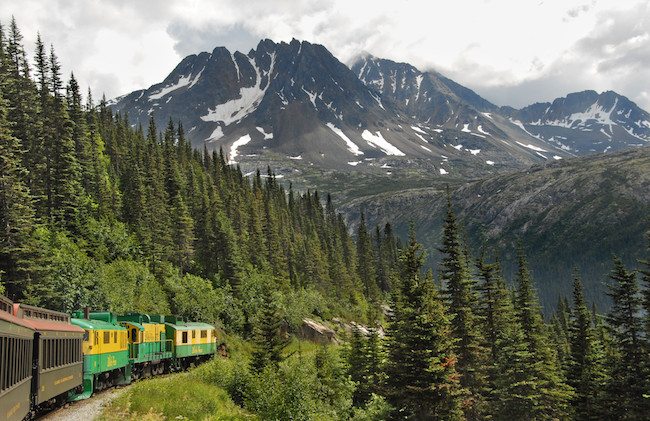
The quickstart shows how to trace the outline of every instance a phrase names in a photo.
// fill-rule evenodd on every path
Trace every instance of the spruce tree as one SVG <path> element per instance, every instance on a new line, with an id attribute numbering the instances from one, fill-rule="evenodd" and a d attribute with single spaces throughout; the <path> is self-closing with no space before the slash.
<path id="1" fill-rule="evenodd" d="M 641 301 L 635 272 L 627 270 L 619 258 L 614 258 L 614 267 L 611 273 L 608 294 L 612 300 L 612 306 L 607 316 L 607 321 L 613 337 L 616 357 L 612 363 L 611 377 L 608 389 L 611 411 L 609 416 L 616 419 L 633 420 L 639 420 L 646 419 L 650 409 L 648 399 L 644 396 L 647 392 L 645 389 L 646 379 L 644 367 L 643 354 L 642 322 L 640 314 Z"/>
<path id="2" fill-rule="evenodd" d="M 368 231 L 365 220 L 365 214 L 361 212 L 360 222 L 357 232 L 357 244 L 358 268 L 358 275 L 362 283 L 366 297 L 374 300 L 378 299 L 379 293 L 376 280 L 376 264 L 371 236 Z"/>
<path id="3" fill-rule="evenodd" d="M 33 260 L 35 250 L 32 235 L 36 226 L 32 199 L 26 184 L 27 172 L 22 164 L 21 156 L 23 149 L 20 141 L 12 135 L 6 118 L 7 114 L 6 104 L 0 88 L 0 270 L 4 281 L 8 283 L 6 289 L 7 295 L 19 299 L 25 286 L 25 281 L 29 280 L 35 264 Z"/>
<path id="4" fill-rule="evenodd" d="M 576 391 L 572 402 L 575 420 L 597 420 L 602 419 L 606 416 L 604 412 L 603 403 L 606 377 L 603 358 L 592 323 L 592 319 L 584 298 L 582 284 L 577 274 L 574 276 L 573 293 L 573 309 L 570 320 L 569 329 L 570 351 L 567 380 L 568 384 Z"/>
<path id="5" fill-rule="evenodd" d="M 528 377 L 534 379 L 535 385 L 530 401 L 532 405 L 529 411 L 530 419 L 565 418 L 570 415 L 569 401 L 573 398 L 573 391 L 564 381 L 555 352 L 550 346 L 548 333 L 541 315 L 541 311 L 525 255 L 520 246 L 518 250 L 518 260 L 519 266 L 517 278 L 517 287 L 515 295 L 515 308 L 518 321 L 522 328 L 525 342 L 529 356 L 528 367 L 529 372 Z"/>
<path id="6" fill-rule="evenodd" d="M 287 343 L 283 336 L 282 327 L 284 320 L 277 304 L 272 296 L 271 289 L 267 288 L 266 293 L 263 299 L 261 308 L 255 322 L 253 340 L 255 347 L 252 357 L 251 363 L 251 367 L 254 372 L 261 373 L 266 366 L 276 367 L 283 360 L 282 352 Z"/>
<path id="7" fill-rule="evenodd" d="M 75 143 L 72 137 L 73 129 L 73 123 L 69 117 L 65 99 L 62 94 L 63 86 L 60 73 L 60 65 L 52 47 L 51 49 L 50 60 L 52 101 L 51 122 L 52 126 L 51 141 L 52 149 L 50 187 L 50 214 L 54 223 L 74 233 L 79 233 L 81 228 L 83 212 L 82 206 L 84 195 L 81 184 L 80 168 L 77 160 Z"/>
<path id="8" fill-rule="evenodd" d="M 409 243 L 400 253 L 399 266 L 399 276 L 393 292 L 395 302 L 387 333 L 386 349 L 387 353 L 386 376 L 384 387 L 387 399 L 396 410 L 395 418 L 422 420 L 428 419 L 451 420 L 462 420 L 461 397 L 462 393 L 456 368 L 456 359 L 450 323 L 432 279 L 422 276 L 421 272 L 424 259 L 420 246 L 411 232 Z"/>
<path id="9" fill-rule="evenodd" d="M 367 340 L 356 326 L 353 326 L 347 352 L 348 373 L 352 381 L 356 382 L 356 387 L 353 396 L 353 404 L 356 406 L 363 406 L 370 396 L 368 377 Z"/>
<path id="10" fill-rule="evenodd" d="M 522 419 L 532 419 L 534 412 L 534 403 L 537 398 L 536 387 L 537 385 L 528 365 L 531 359 L 526 345 L 521 327 L 516 317 L 510 293 L 500 273 L 499 262 L 487 263 L 482 255 L 477 262 L 477 266 L 481 282 L 479 286 L 479 308 L 486 347 L 490 353 L 486 363 L 487 379 L 486 395 L 487 399 L 486 417 L 499 420 Z"/>
<path id="11" fill-rule="evenodd" d="M 468 418 L 475 419 L 479 417 L 482 410 L 482 395 L 484 391 L 485 381 L 482 340 L 481 333 L 479 329 L 479 320 L 474 309 L 477 299 L 474 288 L 474 281 L 471 275 L 468 263 L 466 250 L 460 240 L 458 225 L 452 207 L 449 195 L 447 201 L 447 211 L 443 231 L 443 244 L 439 250 L 442 254 L 440 276 L 444 289 L 453 336 L 457 339 L 455 349 L 458 359 L 457 369 L 461 377 L 461 384 L 469 390 L 470 394 L 464 402 L 466 406 L 465 410 Z"/>

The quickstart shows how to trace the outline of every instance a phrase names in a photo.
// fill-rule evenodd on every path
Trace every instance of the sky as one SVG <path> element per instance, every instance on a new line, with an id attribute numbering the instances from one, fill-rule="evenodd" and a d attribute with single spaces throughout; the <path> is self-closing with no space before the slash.
<path id="1" fill-rule="evenodd" d="M 421 70 L 433 69 L 470 88 L 496 104 L 520 107 L 536 102 L 548 101 L 571 92 L 592 89 L 599 91 L 613 90 L 630 98 L 646 110 L 650 110 L 650 2 L 635 0 L 391 0 L 3 0 L 0 4 L 0 20 L 5 26 L 14 15 L 24 35 L 25 45 L 31 52 L 38 31 L 46 43 L 54 45 L 66 75 L 72 71 L 83 86 L 91 86 L 95 96 L 103 94 L 110 98 L 161 82 L 183 57 L 223 46 L 246 53 L 264 38 L 287 42 L 294 38 L 324 45 L 345 64 L 363 53 L 412 64 Z"/>

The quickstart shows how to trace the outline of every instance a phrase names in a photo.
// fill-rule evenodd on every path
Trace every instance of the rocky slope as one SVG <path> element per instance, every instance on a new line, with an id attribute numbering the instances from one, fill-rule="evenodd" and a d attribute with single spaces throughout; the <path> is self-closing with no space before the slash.
<path id="1" fill-rule="evenodd" d="M 638 258 L 645 257 L 647 248 L 643 234 L 650 232 L 650 148 L 646 147 L 619 153 L 572 159 L 468 183 L 452 184 L 454 205 L 467 229 L 467 237 L 476 253 L 482 246 L 500 255 L 509 278 L 514 274 L 514 252 L 518 240 L 524 241 L 543 304 L 548 308 L 553 308 L 559 294 L 570 294 L 571 267 L 577 267 L 584 279 L 588 297 L 602 307 L 608 305 L 604 286 L 614 253 L 621 256 L 628 265 L 635 265 Z M 406 190 L 398 194 L 376 195 L 358 199 L 344 207 L 350 220 L 358 220 L 359 210 L 364 209 L 371 224 L 396 223 L 398 232 L 405 236 L 409 222 L 414 222 L 420 239 L 429 251 L 431 264 L 436 268 L 441 226 L 445 205 L 445 184 L 438 187 Z"/>

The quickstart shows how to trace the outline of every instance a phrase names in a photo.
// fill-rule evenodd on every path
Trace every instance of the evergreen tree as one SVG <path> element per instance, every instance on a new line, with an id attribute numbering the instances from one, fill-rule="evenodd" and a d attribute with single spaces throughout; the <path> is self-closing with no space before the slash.
<path id="1" fill-rule="evenodd" d="M 192 263 L 194 252 L 194 222 L 189 213 L 189 209 L 180 193 L 177 193 L 172 203 L 171 213 L 172 217 L 174 246 L 173 259 L 182 272 L 186 271 Z"/>
<path id="2" fill-rule="evenodd" d="M 365 295 L 372 299 L 378 299 L 379 294 L 376 279 L 376 273 L 375 269 L 376 265 L 375 258 L 373 251 L 372 240 L 366 226 L 364 213 L 362 211 L 359 226 L 357 232 L 357 242 L 358 270 L 358 275 L 361 280 L 364 290 Z"/>
<path id="3" fill-rule="evenodd" d="M 428 277 L 423 277 L 421 273 L 424 258 L 419 245 L 411 232 L 409 244 L 400 254 L 399 265 L 399 278 L 394 290 L 395 300 L 393 312 L 387 332 L 388 340 L 386 346 L 387 353 L 386 378 L 384 388 L 388 401 L 396 409 L 396 418 L 422 420 L 428 419 L 451 420 L 462 420 L 461 397 L 462 393 L 456 368 L 456 357 L 453 351 L 454 343 L 451 334 L 451 326 L 432 280 Z"/>
<path id="4" fill-rule="evenodd" d="M 12 135 L 6 118 L 7 114 L 6 104 L 2 96 L 2 91 L 0 88 L 0 273 L 7 284 L 6 291 L 11 297 L 19 298 L 24 287 L 25 278 L 29 279 L 34 266 L 33 257 L 35 245 L 32 236 L 35 225 L 33 203 L 26 184 L 27 172 L 22 165 L 21 155 L 23 150 L 20 141 Z"/>
<path id="5" fill-rule="evenodd" d="M 60 65 L 52 47 L 50 53 L 51 88 L 52 96 L 51 112 L 52 136 L 51 141 L 52 149 L 50 187 L 50 214 L 54 223 L 74 233 L 78 233 L 82 224 L 82 211 L 81 206 L 84 195 L 81 184 L 80 170 L 76 156 L 76 149 L 74 139 L 72 138 L 73 124 L 69 117 L 65 99 L 61 93 L 63 86 L 60 74 Z"/>
<path id="6" fill-rule="evenodd" d="M 647 361 L 645 362 L 650 375 L 650 232 L 647 235 L 647 247 L 648 257 L 640 262 L 642 266 L 641 272 L 643 288 L 642 295 L 642 305 L 645 317 L 644 318 L 644 327 L 643 325 L 646 341 L 645 340 L 646 349 L 645 354 Z M 649 383 L 648 387 L 650 387 Z"/>
<path id="7" fill-rule="evenodd" d="M 251 365 L 252 370 L 258 373 L 262 372 L 266 366 L 276 367 L 282 360 L 282 351 L 286 345 L 286 341 L 283 335 L 282 329 L 283 319 L 277 304 L 273 298 L 270 289 L 265 293 L 261 308 L 256 321 L 253 339 L 255 349 L 252 356 Z"/>
<path id="8" fill-rule="evenodd" d="M 347 353 L 348 373 L 350 377 L 356 384 L 356 388 L 353 395 L 353 404 L 356 406 L 362 406 L 367 402 L 370 397 L 370 386 L 368 383 L 369 374 L 367 346 L 367 341 L 358 328 L 354 326 L 351 333 Z"/>
<path id="9" fill-rule="evenodd" d="M 612 307 L 607 316 L 607 321 L 612 333 L 616 353 L 616 357 L 612 363 L 612 370 L 610 382 L 608 389 L 608 396 L 612 400 L 610 404 L 611 410 L 609 416 L 616 419 L 633 420 L 641 420 L 646 418 L 650 410 L 648 398 L 644 397 L 646 380 L 643 359 L 642 321 L 640 316 L 641 302 L 635 272 L 628 271 L 619 258 L 614 258 L 614 267 L 611 273 L 608 294 L 612 300 Z"/>
<path id="10" fill-rule="evenodd" d="M 519 266 L 515 299 L 515 306 L 517 318 L 522 328 L 525 342 L 530 359 L 528 363 L 529 376 L 535 380 L 535 394 L 530 401 L 532 405 L 530 409 L 530 419 L 565 418 L 570 415 L 570 408 L 568 404 L 573 395 L 573 391 L 565 382 L 555 354 L 549 344 L 549 338 L 546 327 L 543 321 L 539 304 L 523 250 L 519 247 L 518 254 Z"/>
<path id="11" fill-rule="evenodd" d="M 505 420 L 535 419 L 535 403 L 538 397 L 536 380 L 529 366 L 531 356 L 527 348 L 521 327 L 517 320 L 510 293 L 500 273 L 499 262 L 487 263 L 482 255 L 477 264 L 481 281 L 479 288 L 479 308 L 486 347 L 489 351 L 489 357 L 486 366 L 487 370 L 487 401 L 486 418 Z"/>
<path id="12" fill-rule="evenodd" d="M 458 357 L 457 369 L 461 377 L 461 384 L 470 391 L 470 395 L 465 401 L 465 410 L 467 418 L 474 419 L 479 417 L 482 410 L 482 396 L 485 385 L 482 340 L 481 333 L 479 329 L 479 320 L 475 313 L 474 307 L 477 300 L 474 289 L 474 282 L 471 275 L 467 259 L 467 253 L 459 238 L 459 232 L 456 217 L 453 211 L 449 195 L 447 201 L 447 212 L 443 232 L 443 245 L 439 250 L 442 254 L 440 275 L 447 301 L 447 308 L 454 338 L 456 338 L 455 350 Z"/>
<path id="13" fill-rule="evenodd" d="M 603 419 L 606 415 L 603 411 L 603 396 L 606 377 L 603 356 L 597 343 L 597 339 L 592 323 L 592 319 L 584 298 L 582 284 L 577 274 L 574 278 L 573 291 L 573 309 L 569 327 L 570 355 L 567 380 L 568 384 L 574 388 L 575 394 L 572 404 L 576 420 L 596 420 Z"/>

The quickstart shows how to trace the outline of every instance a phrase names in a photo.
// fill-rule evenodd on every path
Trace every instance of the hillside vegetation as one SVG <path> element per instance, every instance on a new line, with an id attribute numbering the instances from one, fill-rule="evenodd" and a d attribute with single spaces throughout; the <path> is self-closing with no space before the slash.
<path id="1" fill-rule="evenodd" d="M 467 183 L 451 185 L 453 202 L 472 249 L 477 253 L 483 248 L 495 251 L 500 257 L 508 279 L 514 274 L 516 245 L 520 241 L 531 261 L 531 266 L 543 306 L 549 311 L 557 305 L 558 297 L 570 294 L 572 271 L 575 266 L 584 279 L 587 297 L 603 309 L 609 307 L 605 285 L 613 254 L 619 256 L 627 265 L 634 266 L 643 256 L 645 244 L 644 235 L 650 231 L 650 148 L 645 147 L 620 153 L 573 159 Z M 442 220 L 445 210 L 445 185 L 408 190 L 355 199 L 342 207 L 352 222 L 358 219 L 360 209 L 364 210 L 369 225 L 393 222 L 395 231 L 404 238 L 410 221 L 415 224 L 418 236 L 430 253 L 432 267 L 436 268 Z"/>
<path id="2" fill-rule="evenodd" d="M 572 255 L 567 241 L 586 236 L 592 247 L 624 242 L 598 229 L 609 224 L 625 233 L 636 232 L 647 216 L 647 150 L 591 161 L 575 161 L 473 183 L 419 207 L 398 201 L 402 221 L 428 221 L 439 206 L 440 236 L 430 257 L 440 260 L 435 272 L 424 267 L 427 256 L 412 226 L 406 242 L 397 241 L 392 225 L 371 226 L 361 214 L 354 238 L 329 196 L 323 201 L 317 192 L 302 192 L 280 185 L 271 168 L 246 178 L 239 167 L 228 165 L 224 153 L 192 150 L 182 126 L 170 120 L 161 132 L 151 117 L 147 130 L 110 111 L 103 99 L 97 107 L 90 96 L 84 105 L 73 75 L 64 88 L 55 51 L 47 52 L 38 37 L 33 78 L 17 25 L 12 21 L 8 31 L 0 30 L 0 288 L 12 298 L 64 311 L 90 306 L 116 312 L 171 313 L 221 326 L 232 357 L 216 359 L 189 374 L 139 383 L 115 404 L 112 415 L 130 418 L 308 420 L 451 420 L 646 419 L 650 409 L 650 249 L 638 246 L 646 261 L 639 262 L 640 273 L 615 258 L 607 281 L 611 307 L 604 318 L 585 297 L 579 274 L 572 276 L 571 300 L 563 296 L 550 320 L 544 319 L 525 251 L 540 249 L 539 227 L 558 226 L 552 256 Z M 348 345 L 324 347 L 294 341 L 306 316 L 334 322 L 334 318 L 363 322 L 342 338 Z M 502 245 L 501 255 L 516 254 L 516 273 L 507 284 L 494 248 L 480 250 L 489 234 L 487 246 Z M 563 270 L 572 264 L 540 253 L 542 263 Z M 474 221 L 465 235 L 462 222 L 480 216 L 486 220 L 479 235 Z M 522 231 L 520 246 L 498 239 Z M 561 227 L 569 220 L 581 225 L 566 231 Z M 634 248 L 634 238 L 624 243 Z"/>

